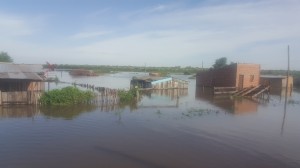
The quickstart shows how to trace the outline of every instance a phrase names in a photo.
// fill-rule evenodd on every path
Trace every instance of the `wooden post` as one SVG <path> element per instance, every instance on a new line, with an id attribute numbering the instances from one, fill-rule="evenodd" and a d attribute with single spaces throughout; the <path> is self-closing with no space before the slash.
<path id="1" fill-rule="evenodd" d="M 2 105 L 2 93 L 0 89 L 0 105 Z"/>

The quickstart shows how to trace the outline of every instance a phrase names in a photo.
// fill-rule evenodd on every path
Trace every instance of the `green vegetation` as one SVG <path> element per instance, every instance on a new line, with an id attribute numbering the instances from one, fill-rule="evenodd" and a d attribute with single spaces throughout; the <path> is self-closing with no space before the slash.
<path id="1" fill-rule="evenodd" d="M 0 52 L 0 62 L 13 62 L 13 59 L 5 52 Z"/>
<path id="2" fill-rule="evenodd" d="M 202 68 L 196 67 L 187 66 L 187 67 L 176 66 L 172 67 L 155 67 L 135 66 L 119 66 L 99 65 L 75 65 L 61 64 L 59 65 L 54 65 L 55 69 L 83 69 L 92 70 L 96 73 L 98 74 L 105 73 L 124 72 L 157 72 L 165 76 L 171 73 L 182 74 L 196 74 L 197 72 L 202 70 Z M 48 65 L 44 65 L 45 69 Z"/>
<path id="3" fill-rule="evenodd" d="M 227 58 L 226 57 L 222 57 L 218 59 L 216 59 L 215 63 L 212 67 L 215 69 L 218 69 L 223 67 L 227 65 Z"/>
<path id="4" fill-rule="evenodd" d="M 60 118 L 68 120 L 75 118 L 79 116 L 84 113 L 91 112 L 97 109 L 97 106 L 92 104 L 81 104 L 79 105 L 73 105 L 55 106 L 43 106 L 39 108 L 41 112 L 45 116 L 53 118 Z"/>
<path id="5" fill-rule="evenodd" d="M 126 72 L 156 72 L 161 74 L 161 76 L 166 76 L 171 73 L 175 74 L 179 74 L 192 75 L 204 70 L 208 70 L 198 67 L 193 67 L 189 66 L 185 67 L 178 66 L 168 67 L 156 67 L 134 66 L 120 66 L 98 65 L 77 65 L 62 64 L 58 65 L 53 65 L 55 69 L 83 69 L 92 70 L 96 73 L 98 74 L 103 73 Z M 284 70 L 262 70 L 261 73 L 267 75 L 286 75 L 286 71 Z M 223 57 L 216 60 L 214 66 L 213 64 L 213 68 L 219 68 L 223 67 L 227 65 L 227 57 Z M 300 86 L 300 71 L 291 71 L 291 74 L 294 78 L 294 86 Z M 48 65 L 44 65 L 45 69 Z M 229 64 L 233 64 L 232 62 Z"/>
<path id="6" fill-rule="evenodd" d="M 181 114 L 185 117 L 191 118 L 194 117 L 198 117 L 212 113 L 216 113 L 216 114 L 220 112 L 218 110 L 208 109 L 199 109 L 191 108 L 186 111 L 188 112 L 184 112 Z"/>
<path id="7" fill-rule="evenodd" d="M 127 91 L 128 90 L 119 90 L 118 93 L 119 99 L 121 104 L 122 103 L 126 103 L 124 104 L 134 102 L 136 100 L 138 92 L 137 88 L 134 88 Z"/>
<path id="8" fill-rule="evenodd" d="M 63 105 L 82 104 L 87 104 L 93 99 L 94 95 L 91 91 L 82 91 L 75 87 L 70 86 L 68 87 L 64 87 L 66 88 L 52 90 L 44 93 L 40 99 L 40 104 L 45 105 Z"/>

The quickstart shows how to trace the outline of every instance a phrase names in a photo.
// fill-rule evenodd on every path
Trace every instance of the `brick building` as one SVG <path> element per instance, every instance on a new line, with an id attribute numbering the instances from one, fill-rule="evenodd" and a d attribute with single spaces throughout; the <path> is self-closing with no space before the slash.
<path id="1" fill-rule="evenodd" d="M 207 71 L 200 72 L 197 74 L 196 81 L 196 85 L 199 87 L 236 87 L 239 89 L 241 89 L 249 87 L 254 87 L 259 85 L 260 77 L 260 65 L 258 64 L 242 64 L 236 63 L 238 64 L 233 64 L 217 69 L 211 69 Z"/>

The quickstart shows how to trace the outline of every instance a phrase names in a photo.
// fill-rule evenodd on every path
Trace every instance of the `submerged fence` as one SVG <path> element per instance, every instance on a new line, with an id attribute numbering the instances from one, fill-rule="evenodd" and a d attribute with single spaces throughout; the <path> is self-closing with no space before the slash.
<path id="1" fill-rule="evenodd" d="M 98 89 L 95 93 L 94 91 L 95 96 L 91 103 L 96 104 L 102 106 L 109 106 L 117 104 L 119 104 L 119 100 L 120 100 L 118 95 L 118 91 L 117 89 L 101 88 L 101 90 Z"/>
<path id="2" fill-rule="evenodd" d="M 93 91 L 95 97 L 90 101 L 90 104 L 93 104 L 105 107 L 106 106 L 111 106 L 118 105 L 120 102 L 120 98 L 118 94 L 119 90 L 117 89 L 113 89 L 102 87 L 98 87 L 94 85 L 86 84 L 81 84 L 62 82 L 64 83 L 72 85 L 76 87 L 78 86 Z M 39 104 L 39 100 L 44 92 L 45 91 L 21 91 L 5 92 L 1 92 L 0 90 L 0 107 L 1 105 L 22 104 L 31 105 L 35 105 Z M 176 89 L 172 88 L 174 89 L 166 89 L 160 92 L 161 95 L 165 95 L 169 96 L 173 99 L 178 96 L 187 94 L 187 89 Z"/>

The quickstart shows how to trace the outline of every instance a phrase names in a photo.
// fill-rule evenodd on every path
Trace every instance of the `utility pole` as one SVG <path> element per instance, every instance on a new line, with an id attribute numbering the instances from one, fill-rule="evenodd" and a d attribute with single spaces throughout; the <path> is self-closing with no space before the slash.
<path id="1" fill-rule="evenodd" d="M 289 48 L 289 44 L 287 49 L 288 55 L 288 62 L 287 73 L 286 84 L 285 97 L 284 112 L 283 120 L 281 130 L 281 136 L 283 133 L 285 122 L 286 115 L 287 109 L 287 103 L 288 91 L 289 87 L 288 84 L 289 86 L 289 81 L 290 67 L 290 63 Z M 291 87 L 290 89 L 292 89 Z"/>
<path id="2" fill-rule="evenodd" d="M 288 55 L 288 62 L 287 73 L 286 84 L 285 97 L 285 101 L 287 101 L 287 97 L 289 86 L 289 82 L 290 68 L 290 63 L 289 48 L 289 44 L 287 49 Z"/>

